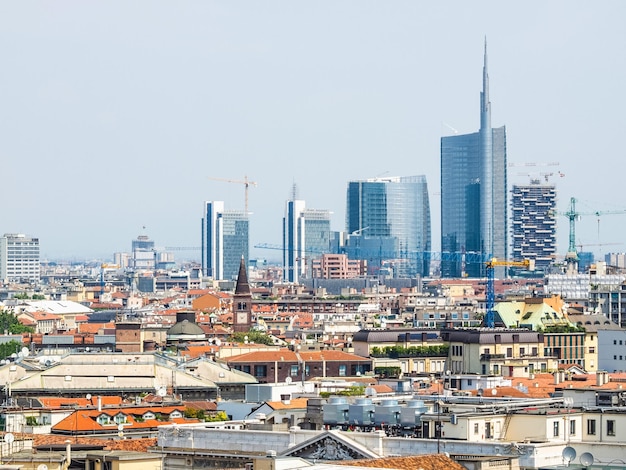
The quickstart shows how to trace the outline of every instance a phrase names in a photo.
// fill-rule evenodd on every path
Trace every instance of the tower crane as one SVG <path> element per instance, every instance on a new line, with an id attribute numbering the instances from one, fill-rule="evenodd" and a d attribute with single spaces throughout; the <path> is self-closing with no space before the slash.
<path id="1" fill-rule="evenodd" d="M 118 269 L 121 267 L 120 266 L 116 264 L 103 263 L 100 267 L 101 271 L 100 272 L 100 287 L 101 285 L 100 295 L 101 297 L 104 293 L 105 287 L 104 274 L 105 270 L 112 269 Z"/>
<path id="2" fill-rule="evenodd" d="M 601 215 L 618 214 L 626 214 L 626 209 L 617 210 L 603 211 L 580 212 L 576 210 L 576 205 L 577 199 L 571 196 L 570 201 L 570 207 L 568 211 L 562 212 L 555 211 L 554 213 L 565 216 L 569 219 L 569 242 L 568 251 L 565 258 L 567 264 L 573 268 L 578 260 L 576 246 L 575 222 L 580 219 L 581 216 L 586 215 L 594 215 L 599 218 Z"/>
<path id="3" fill-rule="evenodd" d="M 496 258 L 492 258 L 485 263 L 487 276 L 486 305 L 486 314 L 484 323 L 486 327 L 491 328 L 495 327 L 495 286 L 494 271 L 496 266 L 509 266 L 526 267 L 529 271 L 534 271 L 534 260 L 528 259 L 520 261 L 504 260 L 500 260 Z"/>
<path id="4" fill-rule="evenodd" d="M 250 186 L 255 186 L 258 184 L 253 181 L 249 181 L 247 175 L 245 175 L 243 180 L 236 180 L 214 177 L 209 177 L 207 178 L 215 181 L 219 181 L 231 183 L 242 184 L 244 185 L 245 197 L 245 213 L 248 214 L 248 190 Z"/>

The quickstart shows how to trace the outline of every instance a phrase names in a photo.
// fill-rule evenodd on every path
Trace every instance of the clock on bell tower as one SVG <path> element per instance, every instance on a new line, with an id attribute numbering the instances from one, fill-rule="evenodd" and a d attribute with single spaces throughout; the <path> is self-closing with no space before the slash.
<path id="1" fill-rule="evenodd" d="M 245 332 L 249 331 L 252 325 L 252 298 L 248 281 L 244 257 L 242 256 L 240 267 L 233 299 L 233 330 L 236 332 Z"/>

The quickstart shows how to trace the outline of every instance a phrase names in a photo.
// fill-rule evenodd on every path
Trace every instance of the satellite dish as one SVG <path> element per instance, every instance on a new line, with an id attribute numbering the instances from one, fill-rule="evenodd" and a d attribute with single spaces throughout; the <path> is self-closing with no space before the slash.
<path id="1" fill-rule="evenodd" d="M 15 436 L 11 433 L 6 433 L 4 437 L 4 442 L 8 443 L 9 444 L 13 443 L 15 439 Z"/>
<path id="2" fill-rule="evenodd" d="M 215 341 L 215 345 L 219 347 L 220 345 L 221 347 L 221 341 L 220 339 L 216 339 Z"/>
<path id="3" fill-rule="evenodd" d="M 498 391 L 497 393 L 497 389 L 493 388 L 491 392 L 491 393 L 493 396 L 497 395 Z"/>
<path id="4" fill-rule="evenodd" d="M 285 379 L 285 383 L 288 384 L 290 384 L 292 381 L 291 377 L 286 377 Z"/>
<path id="5" fill-rule="evenodd" d="M 484 392 L 485 391 L 481 388 L 480 387 L 477 391 L 477 396 L 483 396 Z"/>
<path id="6" fill-rule="evenodd" d="M 28 348 L 27 347 L 23 347 L 21 351 L 23 357 L 28 357 L 30 352 Z"/>
<path id="7" fill-rule="evenodd" d="M 38 464 L 37 470 L 48 470 L 48 466 L 45 464 L 40 464 L 39 466 Z"/>
<path id="8" fill-rule="evenodd" d="M 166 394 L 166 389 L 164 388 L 159 388 L 157 392 L 157 396 L 162 397 L 164 397 Z"/>
<path id="9" fill-rule="evenodd" d="M 123 431 L 124 427 L 122 423 L 119 423 L 117 427 L 118 431 Z"/>
<path id="10" fill-rule="evenodd" d="M 576 457 L 576 451 L 573 447 L 569 446 L 568 446 L 564 448 L 562 452 L 562 456 L 565 462 L 568 464 Z"/>
<path id="11" fill-rule="evenodd" d="M 588 466 L 594 463 L 594 456 L 589 452 L 586 452 L 580 455 L 580 463 L 585 466 Z"/>
<path id="12" fill-rule="evenodd" d="M 92 395 L 88 393 L 86 396 L 86 398 L 87 400 L 91 400 L 92 396 Z"/>

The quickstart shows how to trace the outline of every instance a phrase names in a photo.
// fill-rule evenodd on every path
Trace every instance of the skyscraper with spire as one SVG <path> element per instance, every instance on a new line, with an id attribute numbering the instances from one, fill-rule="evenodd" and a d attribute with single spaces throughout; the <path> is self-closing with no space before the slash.
<path id="1" fill-rule="evenodd" d="M 441 252 L 454 252 L 460 255 L 442 260 L 441 271 L 442 277 L 479 277 L 484 275 L 485 264 L 479 261 L 465 262 L 464 259 L 476 259 L 481 257 L 462 257 L 463 253 L 477 253 L 503 259 L 507 258 L 508 243 L 507 234 L 507 177 L 506 130 L 504 126 L 497 128 L 491 128 L 491 103 L 489 97 L 489 80 L 487 64 L 487 44 L 485 39 L 483 74 L 483 86 L 480 96 L 480 131 L 470 134 L 441 137 Z"/>

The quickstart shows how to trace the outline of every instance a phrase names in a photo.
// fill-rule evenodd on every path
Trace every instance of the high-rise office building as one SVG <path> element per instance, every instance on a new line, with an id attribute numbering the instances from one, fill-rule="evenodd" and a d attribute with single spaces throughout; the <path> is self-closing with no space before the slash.
<path id="1" fill-rule="evenodd" d="M 139 270 L 154 270 L 156 266 L 155 262 L 156 258 L 155 242 L 145 235 L 139 235 L 136 240 L 132 240 L 132 247 L 131 268 L 136 271 Z"/>
<path id="2" fill-rule="evenodd" d="M 203 274 L 217 280 L 233 280 L 237 278 L 242 256 L 243 256 L 247 267 L 249 256 L 249 220 L 246 211 L 224 210 L 224 201 L 206 201 L 204 208 L 204 216 L 202 220 L 202 270 Z"/>
<path id="3" fill-rule="evenodd" d="M 474 257 L 479 261 L 465 262 L 462 253 L 476 253 L 497 258 L 506 259 L 508 251 L 507 234 L 507 176 L 506 131 L 504 126 L 497 128 L 491 128 L 491 104 L 489 98 L 489 79 L 487 71 L 487 46 L 485 41 L 483 76 L 483 88 L 480 94 L 480 128 L 478 132 L 470 134 L 441 137 L 441 252 L 453 252 L 460 256 L 442 259 L 442 277 L 483 276 L 485 271 L 485 265 L 480 256 Z"/>
<path id="4" fill-rule="evenodd" d="M 311 263 L 313 259 L 330 252 L 330 211 L 324 210 L 306 209 L 304 200 L 291 200 L 286 202 L 285 214 L 283 221 L 283 277 L 285 281 L 297 283 L 301 277 L 310 274 Z"/>
<path id="5" fill-rule="evenodd" d="M 396 277 L 429 276 L 431 241 L 430 210 L 426 177 L 421 176 L 380 178 L 349 182 L 347 190 L 346 228 L 349 238 L 346 245 L 346 252 L 350 259 L 365 259 L 372 274 L 385 263 L 390 263 L 394 265 Z"/>
<path id="6" fill-rule="evenodd" d="M 23 234 L 14 234 L 8 233 L 0 237 L 0 280 L 5 283 L 39 282 L 40 278 L 40 252 L 39 239 L 30 237 Z"/>
<path id="7" fill-rule="evenodd" d="M 546 272 L 554 260 L 556 252 L 556 188 L 553 184 L 542 183 L 540 179 L 533 179 L 529 185 L 513 185 L 511 202 L 512 214 L 511 220 L 512 230 L 512 259 L 517 260 L 534 260 L 535 271 Z"/>

